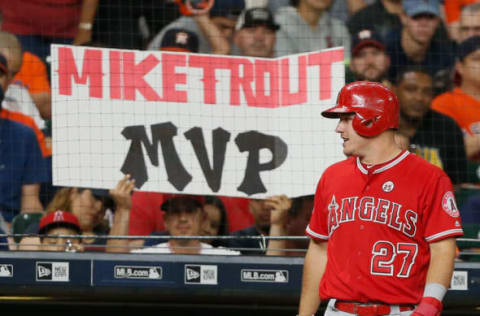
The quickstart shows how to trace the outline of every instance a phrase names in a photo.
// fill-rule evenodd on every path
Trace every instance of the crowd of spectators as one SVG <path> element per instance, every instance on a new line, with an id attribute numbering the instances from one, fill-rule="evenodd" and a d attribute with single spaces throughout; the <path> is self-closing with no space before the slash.
<path id="1" fill-rule="evenodd" d="M 475 193 L 480 185 L 480 1 L 470 0 L 272 0 L 215 0 L 209 9 L 190 13 L 179 10 L 175 1 L 135 0 L 75 0 L 17 1 L 1 0 L 0 63 L 0 211 L 0 233 L 44 233 L 53 229 L 85 235 L 78 247 L 79 239 L 68 240 L 70 250 L 100 249 L 112 252 L 143 252 L 302 255 L 306 240 L 268 240 L 260 238 L 214 239 L 215 236 L 302 236 L 312 208 L 313 197 L 274 196 L 263 200 L 213 196 L 187 196 L 133 191 L 135 180 L 127 176 L 108 192 L 101 192 L 92 188 L 56 188 L 51 185 L 51 101 L 49 75 L 50 44 L 96 45 L 112 48 L 159 50 L 269 58 L 344 46 L 346 81 L 365 80 L 381 82 L 395 91 L 399 98 L 401 109 L 400 127 L 397 134 L 398 145 L 413 152 L 445 170 L 458 190 L 468 188 Z M 43 244 L 51 239 L 35 237 L 8 239 L 10 249 L 29 250 L 60 249 L 56 242 L 50 249 Z M 472 221 L 480 212 L 477 193 L 462 206 L 462 218 Z M 199 235 L 213 237 L 205 240 L 189 239 L 161 239 L 165 236 Z M 160 239 L 109 239 L 101 236 L 156 236 Z M 45 214 L 42 218 L 24 214 Z"/>

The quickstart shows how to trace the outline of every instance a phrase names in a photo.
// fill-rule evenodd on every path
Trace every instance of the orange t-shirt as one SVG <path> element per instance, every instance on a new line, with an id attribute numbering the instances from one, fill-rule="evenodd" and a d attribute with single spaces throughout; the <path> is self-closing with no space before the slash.
<path id="1" fill-rule="evenodd" d="M 46 145 L 45 138 L 44 134 L 38 127 L 35 122 L 30 116 L 17 112 L 10 111 L 6 109 L 2 109 L 0 115 L 1 118 L 17 122 L 32 128 L 35 134 L 41 150 L 43 157 L 48 157 L 52 155 L 52 149 Z"/>
<path id="2" fill-rule="evenodd" d="M 50 93 L 50 84 L 48 78 L 47 70 L 45 65 L 40 58 L 33 54 L 29 52 L 23 52 L 23 62 L 20 70 L 14 78 L 14 81 L 18 81 L 22 82 L 24 86 L 26 86 L 30 94 L 40 93 L 45 92 Z"/>
<path id="3" fill-rule="evenodd" d="M 461 88 L 455 88 L 454 90 L 441 94 L 433 100 L 432 107 L 435 110 L 453 118 L 462 129 L 464 133 L 475 134 L 480 134 L 480 101 L 467 94 Z"/>
<path id="4" fill-rule="evenodd" d="M 467 5 L 477 2 L 480 2 L 480 1 L 476 0 L 447 0 L 444 4 L 444 8 L 446 20 L 448 24 L 455 22 L 459 20 L 462 8 Z"/>

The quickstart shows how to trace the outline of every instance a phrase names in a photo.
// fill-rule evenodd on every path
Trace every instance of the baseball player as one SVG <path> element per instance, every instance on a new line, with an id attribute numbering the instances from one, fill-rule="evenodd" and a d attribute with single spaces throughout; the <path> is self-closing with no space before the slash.
<path id="1" fill-rule="evenodd" d="M 381 84 L 363 81 L 348 84 L 340 91 L 336 106 L 323 112 L 323 117 L 340 119 L 336 129 L 343 140 L 343 151 L 349 158 L 331 166 L 323 173 L 316 191 L 313 214 L 306 231 L 311 239 L 304 266 L 302 290 L 299 311 L 300 316 L 310 316 L 316 313 L 321 300 L 329 300 L 325 315 L 386 315 L 439 316 L 442 310 L 442 300 L 450 283 L 453 271 L 456 246 L 455 237 L 463 235 L 460 219 L 450 180 L 443 171 L 415 155 L 400 149 L 394 141 L 394 130 L 398 128 L 399 114 L 398 100 L 393 93 Z"/>

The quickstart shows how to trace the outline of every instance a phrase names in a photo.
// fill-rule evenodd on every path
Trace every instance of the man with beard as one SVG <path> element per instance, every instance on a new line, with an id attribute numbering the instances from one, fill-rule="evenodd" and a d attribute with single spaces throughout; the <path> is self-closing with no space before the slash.
<path id="1" fill-rule="evenodd" d="M 397 82 L 394 88 L 400 104 L 400 117 L 398 133 L 402 136 L 408 138 L 410 145 L 410 150 L 431 163 L 443 169 L 450 178 L 453 184 L 458 184 L 466 181 L 466 168 L 467 164 L 462 132 L 459 126 L 449 117 L 430 109 L 430 106 L 433 99 L 433 82 L 432 78 L 426 70 L 418 67 L 408 67 L 399 74 Z"/>
<path id="2" fill-rule="evenodd" d="M 385 50 L 385 46 L 380 36 L 375 31 L 364 29 L 353 35 L 352 43 L 352 56 L 349 68 L 353 75 L 356 81 L 369 81 L 380 82 L 389 87 L 390 85 L 386 78 L 390 64 L 390 59 Z"/>
<path id="3" fill-rule="evenodd" d="M 274 56 L 274 48 L 276 40 L 276 31 L 280 28 L 278 24 L 275 23 L 272 13 L 266 8 L 249 8 L 251 9 L 244 10 L 238 19 L 233 39 L 242 56 L 255 57 L 262 57 L 269 58 Z"/>

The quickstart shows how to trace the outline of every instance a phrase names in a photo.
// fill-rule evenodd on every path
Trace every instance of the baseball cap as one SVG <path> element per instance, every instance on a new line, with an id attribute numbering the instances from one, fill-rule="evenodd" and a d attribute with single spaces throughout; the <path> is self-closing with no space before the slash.
<path id="1" fill-rule="evenodd" d="M 385 51 L 385 46 L 381 37 L 374 30 L 364 29 L 354 34 L 352 40 L 352 56 L 357 55 L 361 49 L 367 46 L 374 46 L 384 51 Z"/>
<path id="2" fill-rule="evenodd" d="M 166 31 L 162 39 L 160 46 L 160 50 L 167 51 L 187 52 L 196 53 L 199 51 L 199 40 L 197 34 L 186 29 L 182 29 L 174 28 Z"/>
<path id="3" fill-rule="evenodd" d="M 7 73 L 8 71 L 7 62 L 6 57 L 2 54 L 0 54 L 0 71 L 3 71 L 3 73 Z"/>
<path id="4" fill-rule="evenodd" d="M 202 196 L 191 195 L 181 194 L 164 194 L 164 201 L 160 207 L 162 211 L 169 212 L 187 211 L 187 212 L 196 210 L 198 208 L 202 208 L 204 203 L 204 197 Z"/>
<path id="5" fill-rule="evenodd" d="M 461 42 L 457 48 L 457 53 L 456 55 L 458 60 L 462 61 L 469 55 L 480 48 L 480 36 L 473 36 Z"/>
<path id="6" fill-rule="evenodd" d="M 403 9 L 406 15 L 410 17 L 413 17 L 420 14 L 431 14 L 436 16 L 440 16 L 440 4 L 438 0 L 403 0 Z"/>
<path id="7" fill-rule="evenodd" d="M 236 30 L 239 30 L 245 27 L 251 27 L 259 25 L 264 25 L 272 30 L 277 31 L 280 27 L 275 21 L 273 15 L 269 9 L 265 8 L 251 8 L 243 11 L 239 17 L 236 26 Z"/>
<path id="8" fill-rule="evenodd" d="M 59 227 L 63 227 L 70 228 L 74 230 L 79 234 L 82 232 L 77 218 L 74 214 L 60 210 L 56 210 L 58 211 L 51 212 L 41 218 L 40 223 L 39 230 L 39 234 L 45 234 L 48 230 Z"/>
<path id="9" fill-rule="evenodd" d="M 236 19 L 240 14 L 245 7 L 245 0 L 215 0 L 213 5 L 209 13 L 211 17 L 219 16 L 228 18 L 232 19 Z"/>

